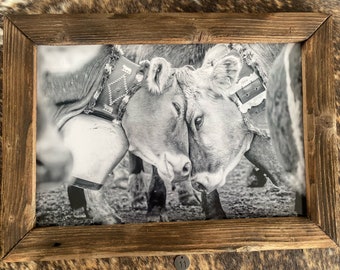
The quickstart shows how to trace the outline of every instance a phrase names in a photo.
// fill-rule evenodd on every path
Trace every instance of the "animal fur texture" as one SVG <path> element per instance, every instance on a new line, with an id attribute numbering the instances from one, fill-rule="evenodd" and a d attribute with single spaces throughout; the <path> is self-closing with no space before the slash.
<path id="1" fill-rule="evenodd" d="M 304 173 L 305 168 L 304 164 L 302 118 L 302 107 L 301 56 L 300 45 L 296 45 L 289 43 L 274 62 L 268 85 L 267 98 L 267 116 L 272 137 L 275 141 L 274 146 L 278 157 L 285 170 L 288 174 L 290 184 L 300 193 L 304 193 L 305 188 Z"/>

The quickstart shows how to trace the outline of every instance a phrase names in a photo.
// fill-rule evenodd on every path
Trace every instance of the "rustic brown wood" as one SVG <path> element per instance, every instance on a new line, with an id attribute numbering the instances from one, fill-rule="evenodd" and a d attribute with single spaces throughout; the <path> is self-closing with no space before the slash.
<path id="1" fill-rule="evenodd" d="M 155 223 L 143 224 L 133 224 L 106 226 L 41 228 L 37 228 L 27 235 L 11 252 L 4 261 L 53 260 L 79 258 L 89 258 L 119 256 L 142 256 L 152 254 L 162 255 L 179 254 L 183 252 L 191 253 L 224 252 L 246 252 L 264 250 L 314 248 L 335 248 L 336 244 L 312 222 L 305 218 L 266 218 L 210 221 L 175 222 L 159 224 Z"/>
<path id="2" fill-rule="evenodd" d="M 307 168 L 308 192 L 308 216 L 326 232 L 333 239 L 339 243 L 339 191 L 336 187 L 338 163 L 337 154 L 336 119 L 335 94 L 333 82 L 332 49 L 332 21 L 330 17 L 318 30 L 313 36 L 304 43 L 303 48 L 303 81 L 304 105 L 305 155 Z"/>
<path id="3" fill-rule="evenodd" d="M 199 269 L 224 270 L 237 270 L 241 269 L 250 270 L 267 269 L 271 270 L 278 269 L 287 270 L 285 269 L 304 270 L 308 269 L 323 270 L 338 270 L 340 261 L 340 253 L 333 249 L 306 249 L 304 250 L 288 250 L 276 251 L 244 252 L 211 253 L 201 254 L 186 254 L 190 260 L 190 265 L 189 270 Z M 10 270 L 27 269 L 38 270 L 42 269 L 47 270 L 63 269 L 68 270 L 79 270 L 83 269 L 94 270 L 117 270 L 145 269 L 160 270 L 176 270 L 173 264 L 175 256 L 152 256 L 116 257 L 104 259 L 79 259 L 52 261 L 35 261 L 15 263 L 0 263 L 3 269 Z"/>
<path id="4" fill-rule="evenodd" d="M 34 85 L 35 53 L 34 44 L 18 29 L 9 21 L 5 20 L 4 71 L 6 75 L 4 79 L 3 102 L 3 171 L 2 170 L 3 178 L 1 185 L 1 251 L 2 257 L 6 253 L 29 231 L 33 228 L 35 221 L 35 173 L 33 167 L 35 163 L 35 126 L 34 122 L 35 116 Z"/>
<path id="5" fill-rule="evenodd" d="M 143 14 L 123 15 L 106 14 L 56 15 L 10 16 L 10 20 L 32 40 L 39 45 L 92 44 L 108 44 L 113 42 L 121 44 L 178 43 L 182 44 L 195 43 L 252 42 L 260 41 L 271 42 L 300 42 L 309 38 L 328 16 L 320 13 L 286 13 L 250 14 L 237 14 L 215 13 L 206 14 L 192 13 L 171 13 L 169 14 L 157 14 L 147 15 Z"/>
<path id="6" fill-rule="evenodd" d="M 332 103 L 331 82 L 327 76 L 329 69 L 329 44 L 322 45 L 325 41 L 329 43 L 330 22 L 327 15 L 319 14 L 280 13 L 263 15 L 219 14 L 160 14 L 156 16 L 138 15 L 118 16 L 114 15 L 30 16 L 12 16 L 5 23 L 6 28 L 4 113 L 9 118 L 3 121 L 5 129 L 12 130 L 4 133 L 4 163 L 4 174 L 1 193 L 2 209 L 2 255 L 12 250 L 5 259 L 9 261 L 35 259 L 39 260 L 88 257 L 104 257 L 128 255 L 157 255 L 174 254 L 178 252 L 191 253 L 254 251 L 273 249 L 332 248 L 336 245 L 323 231 L 334 240 L 338 239 L 338 214 L 335 207 L 339 207 L 339 188 L 334 178 L 335 164 L 329 172 L 327 162 L 334 164 L 336 156 L 329 144 L 334 142 L 334 111 L 325 109 L 325 104 Z M 311 38 L 304 47 L 304 53 L 309 56 L 304 58 L 304 71 L 311 69 L 314 84 L 304 88 L 307 104 L 322 103 L 321 110 L 305 105 L 308 115 L 304 125 L 309 130 L 306 137 L 310 187 L 308 191 L 309 215 L 313 222 L 305 218 L 281 218 L 159 224 L 120 225 L 105 227 L 94 227 L 33 229 L 35 200 L 34 191 L 34 91 L 34 63 L 35 55 L 34 46 L 38 44 L 60 45 L 67 44 L 140 43 L 247 42 L 300 42 Z M 323 74 L 328 78 L 323 86 L 325 94 L 318 94 L 315 82 L 320 83 L 324 77 L 318 74 Z M 323 134 L 317 142 L 313 142 L 318 131 Z M 322 65 L 313 67 L 309 64 L 327 63 Z M 24 153 L 22 159 L 17 159 L 18 153 Z M 11 112 L 16 103 L 18 112 Z M 18 123 L 16 128 L 9 127 L 13 123 Z M 28 234 L 15 246 L 15 245 L 27 232 Z M 305 82 L 311 78 L 304 77 Z M 323 156 L 331 155 L 329 159 Z M 187 235 L 191 237 L 188 242 Z M 312 60 L 306 60 L 310 56 Z"/>

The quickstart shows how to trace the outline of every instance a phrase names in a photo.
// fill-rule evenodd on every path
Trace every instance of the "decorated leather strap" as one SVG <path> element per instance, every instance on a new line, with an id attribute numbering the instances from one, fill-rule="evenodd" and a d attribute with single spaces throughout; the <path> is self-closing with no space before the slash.
<path id="1" fill-rule="evenodd" d="M 237 105 L 242 113 L 246 113 L 252 108 L 257 106 L 262 103 L 262 102 L 266 97 L 266 90 L 259 76 L 254 72 L 253 73 L 240 79 L 238 83 L 235 86 L 235 97 L 236 97 L 235 101 Z"/>
<path id="2" fill-rule="evenodd" d="M 248 76 L 242 77 L 236 85 L 235 93 L 230 97 L 237 105 L 243 116 L 244 121 L 248 128 L 259 135 L 269 137 L 269 133 L 265 113 L 265 109 L 266 89 L 260 77 L 254 72 Z"/>
<path id="3" fill-rule="evenodd" d="M 96 91 L 84 113 L 90 113 L 109 120 L 121 119 L 120 111 L 123 103 L 126 106 L 130 96 L 135 93 L 135 87 L 141 80 L 143 75 L 139 74 L 140 66 L 134 63 L 123 56 L 122 56 L 116 61 L 114 66 L 110 65 L 106 66 L 107 79 L 103 83 L 102 87 Z"/>

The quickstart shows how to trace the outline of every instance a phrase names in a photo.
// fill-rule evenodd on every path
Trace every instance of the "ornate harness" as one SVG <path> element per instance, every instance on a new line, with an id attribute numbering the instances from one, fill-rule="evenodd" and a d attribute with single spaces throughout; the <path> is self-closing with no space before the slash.
<path id="1" fill-rule="evenodd" d="M 265 111 L 266 103 L 266 88 L 264 80 L 262 78 L 264 75 L 262 70 L 257 70 L 254 66 L 255 61 L 251 53 L 241 46 L 235 46 L 232 49 L 236 50 L 242 56 L 245 61 L 244 65 L 246 70 L 244 76 L 240 78 L 234 87 L 234 94 L 228 97 L 236 104 L 242 115 L 245 123 L 248 129 L 261 136 L 269 137 L 269 133 L 268 126 L 266 119 Z"/>
<path id="2" fill-rule="evenodd" d="M 246 77 L 242 77 L 236 85 L 237 91 L 229 97 L 237 106 L 241 113 L 244 121 L 247 127 L 252 131 L 259 135 L 269 137 L 269 133 L 265 116 L 266 92 L 266 88 L 261 79 L 261 78 L 254 73 L 250 74 L 252 75 Z"/>
<path id="3" fill-rule="evenodd" d="M 125 112 L 128 101 L 139 89 L 144 76 L 141 72 L 141 66 L 132 62 L 130 60 L 123 56 L 123 52 L 116 46 L 112 46 L 112 49 L 109 61 L 106 65 L 100 85 L 91 98 L 83 112 L 87 114 L 92 114 L 112 121 L 115 123 L 120 123 Z"/>

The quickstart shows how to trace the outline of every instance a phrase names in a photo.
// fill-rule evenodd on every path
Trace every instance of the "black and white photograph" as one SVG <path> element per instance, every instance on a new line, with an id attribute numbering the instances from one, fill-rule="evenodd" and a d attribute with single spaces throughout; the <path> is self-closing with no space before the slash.
<path id="1" fill-rule="evenodd" d="M 36 210 L 38 227 L 179 221 L 267 217 L 283 217 L 305 215 L 305 168 L 304 161 L 301 68 L 301 49 L 299 43 L 268 44 L 171 44 L 139 45 L 37 46 L 37 112 L 36 163 L 37 179 Z"/>

